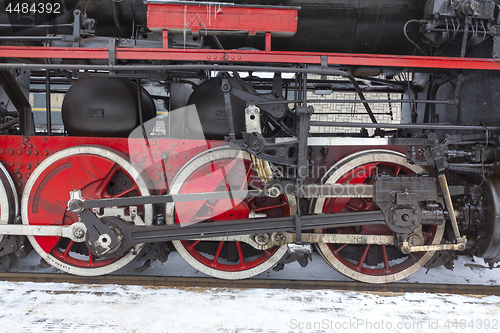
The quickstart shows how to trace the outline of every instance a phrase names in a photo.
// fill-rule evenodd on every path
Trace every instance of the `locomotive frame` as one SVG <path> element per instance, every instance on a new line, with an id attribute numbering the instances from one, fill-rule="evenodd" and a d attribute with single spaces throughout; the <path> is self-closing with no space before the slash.
<path id="1" fill-rule="evenodd" d="M 166 260 L 166 242 L 171 242 L 184 259 L 200 271 L 220 278 L 237 279 L 254 276 L 276 265 L 295 260 L 306 266 L 312 243 L 330 265 L 350 278 L 371 283 L 384 283 L 402 279 L 427 264 L 445 263 L 454 251 L 469 250 L 493 265 L 500 256 L 500 222 L 498 218 L 498 124 L 493 110 L 464 110 L 472 97 L 459 95 L 462 81 L 478 79 L 472 73 L 489 73 L 485 85 L 494 84 L 500 62 L 495 57 L 496 37 L 490 38 L 493 58 L 464 57 L 472 20 L 483 21 L 483 16 L 466 11 L 460 57 L 357 54 L 317 52 L 272 51 L 272 34 L 290 34 L 288 26 L 255 20 L 266 10 L 284 10 L 293 23 L 298 7 L 235 6 L 240 25 L 196 28 L 184 25 L 184 39 L 187 30 L 194 39 L 214 31 L 246 30 L 250 36 L 264 32 L 265 50 L 231 50 L 174 48 L 175 16 L 170 24 L 150 10 L 151 29 L 162 29 L 161 40 L 163 47 L 122 47 L 129 42 L 114 38 L 95 37 L 98 46 L 105 42 L 107 47 L 84 47 L 89 21 L 76 9 L 72 36 L 29 37 L 33 40 L 59 40 L 72 46 L 0 46 L 0 53 L 6 61 L 0 63 L 0 84 L 17 111 L 17 117 L 0 124 L 2 173 L 0 235 L 4 262 L 25 255 L 29 246 L 25 236 L 45 261 L 66 272 L 82 275 L 110 274 L 135 258 Z M 185 79 L 206 81 L 220 96 L 226 130 L 206 139 L 173 137 L 144 126 L 142 97 L 136 97 L 139 126 L 131 138 L 63 135 L 52 133 L 50 115 L 51 74 L 62 71 L 70 80 L 108 77 L 110 81 L 124 79 L 135 83 L 136 96 L 141 96 L 141 84 L 148 82 L 181 82 Z M 369 104 L 390 103 L 391 99 L 366 100 L 362 81 L 379 84 L 382 90 L 404 91 L 405 97 L 392 102 L 408 105 L 409 122 L 397 124 L 379 123 Z M 46 135 L 36 134 L 29 102 L 16 79 L 32 75 L 45 77 L 48 109 Z M 356 123 L 311 120 L 315 103 L 341 103 L 361 103 L 372 122 Z M 454 83 L 451 97 L 439 99 L 416 82 L 381 79 L 376 76 L 381 72 L 395 73 L 403 71 L 427 75 L 441 73 Z M 307 79 L 310 74 L 320 75 L 319 86 L 335 87 L 332 76 L 341 77 L 360 100 L 312 100 L 307 95 L 314 88 Z M 240 72 L 265 72 L 275 74 L 272 82 L 257 79 L 257 86 L 267 85 L 272 94 L 254 93 L 240 77 Z M 311 134 L 310 126 L 363 128 L 359 133 L 334 135 Z M 208 10 L 205 3 L 149 2 L 150 8 L 175 6 L 198 7 L 198 17 Z M 284 98 L 282 73 L 294 73 L 294 98 Z M 440 123 L 436 105 L 448 106 L 460 121 Z M 87 118 L 104 118 L 104 109 L 87 108 Z M 268 30 L 248 31 L 256 22 Z M 439 33 L 439 21 L 425 33 Z M 244 100 L 245 107 L 233 105 L 235 99 Z M 210 95 L 203 95 L 202 103 L 212 103 Z M 20 129 L 8 135 L 17 121 Z M 484 39 L 492 31 L 484 28 Z M 365 129 L 375 129 L 371 136 Z"/>

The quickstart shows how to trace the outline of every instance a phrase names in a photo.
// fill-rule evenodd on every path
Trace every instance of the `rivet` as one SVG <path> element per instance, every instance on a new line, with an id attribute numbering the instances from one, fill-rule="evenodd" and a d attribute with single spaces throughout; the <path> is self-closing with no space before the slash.
<path id="1" fill-rule="evenodd" d="M 16 177 L 20 179 L 22 178 L 22 174 L 20 173 L 16 173 Z"/>
<path id="2" fill-rule="evenodd" d="M 14 164 L 13 162 L 9 162 L 8 166 L 11 168 L 15 165 Z"/>
<path id="3" fill-rule="evenodd" d="M 168 173 L 169 172 L 173 171 L 172 170 L 172 169 L 169 165 L 167 168 Z"/>
<path id="4" fill-rule="evenodd" d="M 174 171 L 176 172 L 180 169 L 178 167 L 174 167 Z"/>
<path id="5" fill-rule="evenodd" d="M 17 166 L 17 169 L 20 169 L 18 170 L 22 169 L 22 164 L 17 164 L 16 168 Z"/>
<path id="6" fill-rule="evenodd" d="M 9 151 L 9 155 L 13 155 L 14 154 L 14 150 L 10 149 L 9 149 L 8 153 Z"/>
<path id="7" fill-rule="evenodd" d="M 158 166 L 157 169 L 157 171 L 161 171 L 162 167 L 161 169 L 161 166 Z"/>
<path id="8" fill-rule="evenodd" d="M 30 143 L 27 145 L 29 149 L 32 149 L 33 147 L 34 146 Z"/>
<path id="9" fill-rule="evenodd" d="M 156 176 L 155 178 L 158 182 L 160 180 L 160 176 Z"/>
<path id="10" fill-rule="evenodd" d="M 32 175 L 29 173 L 28 173 L 25 175 L 27 180 L 28 179 L 30 179 L 28 178 Z"/>
<path id="11" fill-rule="evenodd" d="M 25 149 L 26 148 L 26 144 L 22 143 L 21 146 L 22 149 Z"/>
<path id="12" fill-rule="evenodd" d="M 154 154 L 152 155 L 154 160 L 155 159 L 157 158 L 157 154 Z"/>
<path id="13" fill-rule="evenodd" d="M 17 187 L 21 188 L 22 187 L 22 183 L 20 182 L 19 182 L 15 185 L 17 185 Z"/>
<path id="14" fill-rule="evenodd" d="M 31 151 L 30 150 L 26 150 L 25 153 L 27 155 L 31 155 Z"/>
<path id="15" fill-rule="evenodd" d="M 0 149 L 0 154 L 4 155 L 3 154 L 6 152 L 2 149 Z"/>
<path id="16" fill-rule="evenodd" d="M 24 138 L 24 142 L 28 142 L 29 141 L 29 137 L 24 137 L 23 140 Z"/>
<path id="17" fill-rule="evenodd" d="M 36 150 L 32 153 L 36 156 L 38 156 L 39 152 Z"/>
<path id="18" fill-rule="evenodd" d="M 151 166 L 150 169 L 150 171 L 155 171 L 155 167 L 153 166 Z"/>
<path id="19" fill-rule="evenodd" d="M 172 155 L 172 159 L 177 159 L 177 154 L 173 154 L 175 155 Z"/>
<path id="20" fill-rule="evenodd" d="M 30 170 L 31 169 L 31 165 L 30 164 L 26 164 L 26 170 Z"/>
<path id="21" fill-rule="evenodd" d="M 144 152 L 142 155 L 143 158 L 146 158 L 147 156 L 146 152 L 145 154 Z"/>
<path id="22" fill-rule="evenodd" d="M 49 152 L 46 150 L 44 150 L 43 153 L 44 156 L 48 156 Z"/>
<path id="23" fill-rule="evenodd" d="M 212 58 L 209 56 L 207 56 L 207 59 L 210 60 Z"/>
<path id="24" fill-rule="evenodd" d="M 156 140 L 152 140 L 151 143 L 154 145 L 156 145 L 157 141 L 156 143 Z"/>
<path id="25" fill-rule="evenodd" d="M 21 155 L 23 151 L 20 149 L 18 149 L 17 152 L 18 155 Z"/>

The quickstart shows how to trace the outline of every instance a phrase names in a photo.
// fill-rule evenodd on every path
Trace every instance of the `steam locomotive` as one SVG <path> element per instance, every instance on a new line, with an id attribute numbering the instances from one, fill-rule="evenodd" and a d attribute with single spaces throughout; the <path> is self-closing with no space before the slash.
<path id="1" fill-rule="evenodd" d="M 88 276 L 112 273 L 134 260 L 148 265 L 155 260 L 164 261 L 174 249 L 198 271 L 221 279 L 244 279 L 297 260 L 304 267 L 315 250 L 336 270 L 354 280 L 372 283 L 386 283 L 403 279 L 423 267 L 452 266 L 457 253 L 470 253 L 482 258 L 491 266 L 500 260 L 500 192 L 498 91 L 500 43 L 499 3 L 495 0 L 318 0 L 211 2 L 163 0 L 18 0 L 0 3 L 0 269 L 9 270 L 33 248 L 48 264 L 71 274 Z"/>

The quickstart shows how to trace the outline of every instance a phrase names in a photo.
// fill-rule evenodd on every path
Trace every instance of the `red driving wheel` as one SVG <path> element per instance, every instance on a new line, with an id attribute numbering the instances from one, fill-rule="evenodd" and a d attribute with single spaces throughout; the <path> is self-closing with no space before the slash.
<path id="1" fill-rule="evenodd" d="M 357 280 L 373 283 L 385 283 L 401 279 L 411 274 L 423 266 L 432 256 L 431 252 L 420 252 L 404 255 L 397 247 L 390 245 L 383 245 L 367 244 L 363 245 L 353 244 L 317 244 L 320 252 L 327 262 L 342 274 Z M 405 158 L 397 153 L 388 151 L 369 151 L 360 153 L 355 156 L 339 162 L 333 173 L 329 177 L 329 183 L 357 184 L 371 184 L 372 178 L 376 172 L 380 175 L 388 175 L 395 176 L 399 175 L 421 173 L 420 167 L 408 164 Z M 377 210 L 378 208 L 373 202 L 371 198 L 332 198 L 315 203 L 322 206 L 315 208 L 324 213 L 353 212 Z M 323 230 L 323 232 L 343 234 L 392 235 L 392 230 L 384 224 L 341 228 Z M 444 224 L 440 226 L 430 225 L 422 225 L 421 236 L 425 245 L 439 243 L 444 229 Z"/>
<path id="2" fill-rule="evenodd" d="M 83 199 L 101 199 L 131 196 L 149 195 L 148 187 L 136 169 L 120 154 L 105 148 L 89 146 L 80 146 L 66 149 L 52 155 L 41 163 L 34 172 L 27 183 L 23 196 L 22 203 L 23 223 L 33 225 L 69 225 L 78 222 L 78 215 L 66 209 L 70 191 L 80 188 Z M 47 262 L 60 269 L 73 274 L 82 275 L 97 275 L 109 273 L 120 268 L 133 259 L 142 246 L 133 249 L 125 255 L 117 257 L 103 258 L 94 256 L 84 242 L 75 242 L 68 238 L 52 236 L 29 236 L 30 241 L 35 249 Z M 152 205 L 137 206 L 137 213 L 145 224 L 151 224 L 152 218 Z M 122 207 L 126 216 L 130 214 L 129 207 Z M 100 213 L 106 213 L 103 208 Z"/>
<path id="3" fill-rule="evenodd" d="M 199 155 L 180 170 L 171 187 L 171 193 L 195 193 L 248 190 L 262 188 L 263 184 L 259 178 L 248 155 L 240 151 L 223 148 L 217 148 Z M 179 253 L 193 266 L 204 273 L 221 278 L 234 279 L 250 277 L 270 268 L 287 250 L 283 247 L 275 246 L 265 250 L 259 250 L 242 241 L 234 241 L 218 240 L 214 241 L 194 240 L 173 242 Z M 268 218 L 286 216 L 295 211 L 294 201 L 283 194 L 275 198 L 267 197 L 248 197 L 244 199 L 224 199 L 189 202 L 180 202 L 175 204 L 175 209 L 167 207 L 167 223 L 170 215 L 174 223 L 186 224 L 197 223 L 207 223 L 264 217 Z"/>

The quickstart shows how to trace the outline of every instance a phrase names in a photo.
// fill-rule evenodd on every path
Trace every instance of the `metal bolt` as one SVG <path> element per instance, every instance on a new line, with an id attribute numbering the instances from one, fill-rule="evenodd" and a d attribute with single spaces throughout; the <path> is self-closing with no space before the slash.
<path id="1" fill-rule="evenodd" d="M 73 235 L 77 238 L 79 239 L 83 237 L 85 234 L 84 230 L 83 230 L 79 228 L 75 228 L 73 231 Z"/>
<path id="2" fill-rule="evenodd" d="M 286 240 L 286 236 L 283 233 L 279 232 L 279 233 L 274 234 L 274 242 L 279 245 L 281 245 L 285 244 Z"/>
<path id="3" fill-rule="evenodd" d="M 267 234 L 261 234 L 255 235 L 255 242 L 260 245 L 265 245 L 269 242 L 270 238 L 269 234 L 265 233 Z"/>
<path id="4" fill-rule="evenodd" d="M 410 249 L 408 243 L 406 242 L 404 242 L 402 246 L 401 245 L 400 249 L 403 254 L 407 254 L 410 253 Z"/>

